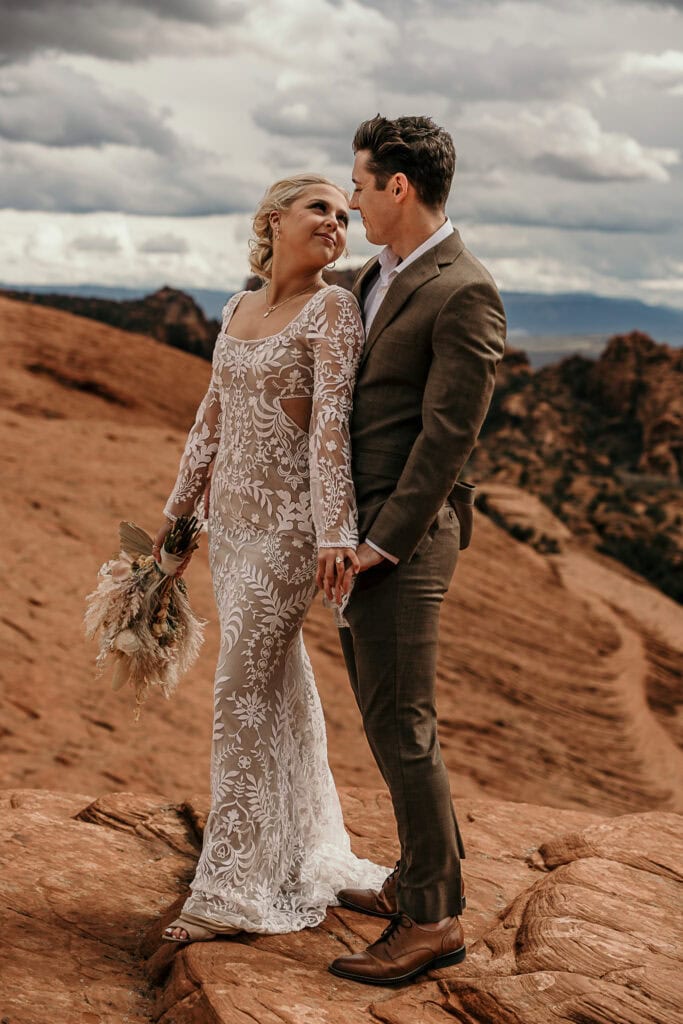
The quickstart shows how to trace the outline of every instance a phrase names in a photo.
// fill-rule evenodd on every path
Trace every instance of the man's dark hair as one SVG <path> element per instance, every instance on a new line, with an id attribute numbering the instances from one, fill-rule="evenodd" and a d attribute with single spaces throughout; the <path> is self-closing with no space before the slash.
<path id="1" fill-rule="evenodd" d="M 377 189 L 383 192 L 390 177 L 399 172 L 403 173 L 413 186 L 421 202 L 428 207 L 441 209 L 445 207 L 455 169 L 456 155 L 452 138 L 446 130 L 438 126 L 431 118 L 423 116 L 407 116 L 391 120 L 379 115 L 362 123 L 356 131 L 353 142 L 354 154 L 364 149 L 370 153 L 366 167 L 374 176 Z"/>

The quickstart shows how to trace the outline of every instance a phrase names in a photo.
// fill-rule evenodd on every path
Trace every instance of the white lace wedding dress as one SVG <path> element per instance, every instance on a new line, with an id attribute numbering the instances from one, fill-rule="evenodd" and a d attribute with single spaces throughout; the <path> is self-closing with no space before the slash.
<path id="1" fill-rule="evenodd" d="M 242 341 L 228 335 L 231 318 L 244 292 L 234 295 L 226 305 L 214 353 L 210 385 L 188 437 L 176 484 L 164 511 L 171 519 L 200 507 L 208 473 L 212 465 L 208 529 L 209 557 L 221 628 L 221 645 L 216 674 L 211 773 L 212 806 L 205 830 L 203 848 L 183 915 L 199 923 L 263 933 L 288 932 L 319 924 L 342 886 L 379 887 L 389 870 L 353 856 L 328 762 L 323 713 L 300 629 L 314 595 L 318 547 L 357 545 L 355 500 L 351 476 L 348 421 L 357 366 L 364 340 L 357 302 L 347 291 L 333 285 L 316 293 L 287 328 L 262 340 Z M 309 433 L 301 429 L 284 410 L 287 398 L 313 398 Z"/>

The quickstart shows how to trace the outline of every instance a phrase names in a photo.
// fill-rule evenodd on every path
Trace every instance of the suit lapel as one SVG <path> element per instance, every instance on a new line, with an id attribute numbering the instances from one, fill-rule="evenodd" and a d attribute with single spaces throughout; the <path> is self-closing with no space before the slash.
<path id="1" fill-rule="evenodd" d="M 376 256 L 370 259 L 361 269 L 358 273 L 354 281 L 352 288 L 352 293 L 362 307 L 363 297 L 363 292 L 366 284 L 369 278 L 377 268 L 378 262 L 378 257 Z"/>
<path id="2" fill-rule="evenodd" d="M 427 282 L 440 274 L 440 266 L 453 263 L 465 248 L 457 229 L 453 234 L 421 256 L 404 271 L 396 276 L 388 290 L 373 321 L 365 343 L 361 364 L 366 360 L 379 335 L 393 321 L 412 294 Z M 379 263 L 376 256 L 363 267 L 353 285 L 353 293 L 361 304 L 364 285 Z"/>

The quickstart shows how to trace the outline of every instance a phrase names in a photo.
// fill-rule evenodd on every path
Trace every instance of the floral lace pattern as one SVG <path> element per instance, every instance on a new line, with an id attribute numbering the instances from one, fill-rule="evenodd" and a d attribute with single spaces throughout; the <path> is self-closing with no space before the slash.
<path id="1" fill-rule="evenodd" d="M 389 871 L 352 855 L 329 765 L 323 714 L 300 627 L 314 597 L 318 546 L 357 545 L 356 508 L 351 474 L 348 420 L 363 334 L 358 307 L 352 295 L 334 286 L 317 293 L 285 329 L 263 340 L 241 341 L 226 333 L 242 292 L 228 301 L 215 349 L 210 384 L 190 432 L 174 490 L 164 511 L 172 517 L 200 508 L 210 469 L 209 556 L 221 628 L 221 644 L 215 680 L 211 776 L 212 803 L 198 866 L 183 912 L 195 920 L 262 933 L 288 932 L 319 924 L 342 886 L 379 887 Z M 308 434 L 285 413 L 280 402 L 288 398 L 312 398 L 312 415 Z"/>

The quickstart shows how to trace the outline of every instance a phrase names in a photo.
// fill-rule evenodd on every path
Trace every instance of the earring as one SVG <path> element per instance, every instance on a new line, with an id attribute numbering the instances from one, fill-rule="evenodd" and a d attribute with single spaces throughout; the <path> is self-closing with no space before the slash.
<path id="1" fill-rule="evenodd" d="M 349 247 L 345 247 L 343 254 L 343 255 L 345 258 L 349 258 L 351 254 L 348 248 Z"/>
<path id="2" fill-rule="evenodd" d="M 280 237 L 280 230 L 279 225 L 276 224 L 275 227 L 274 235 L 274 239 L 279 241 Z"/>
<path id="3" fill-rule="evenodd" d="M 335 261 L 328 265 L 327 264 L 325 269 L 329 270 L 333 270 L 336 266 L 336 259 Z"/>

